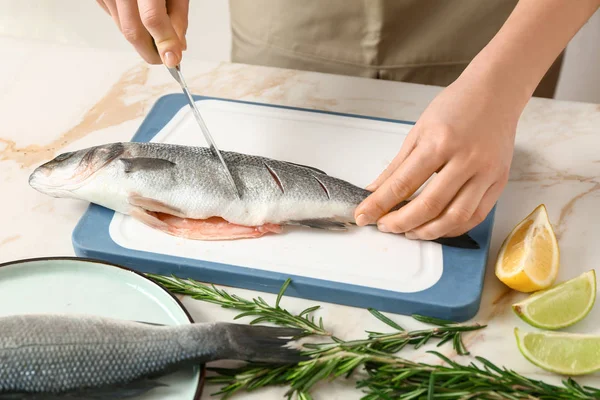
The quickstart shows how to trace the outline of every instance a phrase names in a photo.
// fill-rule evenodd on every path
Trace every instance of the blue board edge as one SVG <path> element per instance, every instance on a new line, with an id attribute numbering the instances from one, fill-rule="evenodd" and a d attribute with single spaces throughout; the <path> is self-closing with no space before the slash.
<path id="1" fill-rule="evenodd" d="M 127 249 L 116 244 L 107 233 L 114 211 L 91 203 L 73 231 L 72 242 L 76 256 L 100 259 L 119 264 L 143 273 L 170 275 L 223 285 L 277 294 L 287 278 L 292 280 L 284 295 L 362 308 L 372 307 L 381 311 L 405 315 L 418 314 L 462 322 L 470 319 L 479 311 L 496 207 L 488 215 L 486 219 L 468 233 L 481 245 L 479 250 L 467 250 L 443 246 L 443 273 L 438 282 L 428 289 L 414 293 L 402 293 L 324 280 L 284 274 L 224 264 Z M 157 100 L 131 140 L 135 142 L 150 141 L 162 128 L 188 102 L 183 94 L 170 94 L 161 97 Z M 194 95 L 195 100 L 216 100 L 271 107 L 414 125 L 414 122 L 262 103 Z M 472 269 L 467 273 L 456 270 Z"/>

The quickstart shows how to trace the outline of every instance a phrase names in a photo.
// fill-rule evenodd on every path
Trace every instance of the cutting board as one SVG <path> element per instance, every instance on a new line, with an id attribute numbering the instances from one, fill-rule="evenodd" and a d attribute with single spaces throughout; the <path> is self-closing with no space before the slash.
<path id="1" fill-rule="evenodd" d="M 91 203 L 74 230 L 72 239 L 76 255 L 102 259 L 140 271 L 168 275 L 266 292 L 276 293 L 287 278 L 293 279 L 285 295 L 403 314 L 415 313 L 460 321 L 471 318 L 479 308 L 494 214 L 494 209 L 484 222 L 469 233 L 482 247 L 476 250 L 451 248 L 432 242 L 406 240 L 403 235 L 385 234 L 372 227 L 353 227 L 346 231 L 326 231 L 302 227 L 286 227 L 283 234 L 264 236 L 260 238 L 229 241 L 200 241 L 178 238 L 150 228 L 127 216 Z M 264 156 L 312 166 L 362 187 L 371 182 L 395 156 L 412 126 L 412 122 L 195 96 L 195 101 L 220 149 Z M 131 140 L 139 142 L 158 142 L 205 146 L 205 141 L 183 95 L 167 95 L 157 101 Z"/>

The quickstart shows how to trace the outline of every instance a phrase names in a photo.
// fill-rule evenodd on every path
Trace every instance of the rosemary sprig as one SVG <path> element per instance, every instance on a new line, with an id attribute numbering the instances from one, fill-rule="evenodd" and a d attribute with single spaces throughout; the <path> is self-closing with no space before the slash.
<path id="1" fill-rule="evenodd" d="M 411 331 L 407 331 L 398 324 L 375 309 L 368 309 L 371 314 L 395 330 L 391 333 L 369 332 L 367 339 L 359 340 L 345 341 L 332 337 L 333 342 L 314 344 L 304 344 L 304 353 L 313 359 L 295 365 L 274 367 L 266 365 L 252 364 L 236 369 L 209 369 L 219 375 L 207 379 L 212 382 L 224 385 L 218 393 L 227 397 L 242 390 L 250 391 L 264 386 L 286 384 L 290 385 L 288 396 L 296 395 L 300 399 L 310 399 L 309 391 L 319 381 L 344 375 L 348 377 L 358 368 L 371 361 L 389 362 L 388 355 L 400 351 L 408 345 L 418 348 L 426 344 L 432 339 L 440 339 L 438 346 L 451 341 L 458 354 L 467 354 L 462 341 L 463 332 L 481 329 L 485 327 L 478 324 L 464 325 L 425 316 L 416 315 L 412 316 L 421 322 L 437 325 L 433 328 Z M 281 300 L 291 281 L 287 280 L 280 290 L 274 307 L 269 306 L 262 298 L 247 300 L 218 289 L 213 285 L 209 286 L 193 280 L 147 274 L 172 292 L 188 295 L 195 299 L 206 301 L 228 308 L 242 311 L 235 319 L 250 316 L 259 316 L 249 323 L 254 324 L 267 321 L 279 325 L 303 329 L 307 335 L 312 334 L 331 336 L 325 329 L 321 318 L 318 326 L 314 322 L 314 317 L 308 316 L 320 306 L 310 307 L 295 316 L 280 306 Z"/>
<path id="2" fill-rule="evenodd" d="M 145 274 L 149 277 L 160 283 L 172 292 L 190 296 L 195 299 L 217 304 L 224 308 L 242 310 L 234 319 L 250 316 L 259 316 L 249 324 L 257 324 L 263 322 L 268 322 L 282 326 L 298 328 L 304 330 L 306 335 L 333 336 L 324 327 L 321 317 L 317 325 L 310 314 L 319 309 L 319 305 L 306 308 L 297 315 L 293 315 L 288 311 L 280 307 L 281 299 L 292 280 L 287 279 L 280 289 L 274 308 L 260 297 L 250 301 L 228 293 L 224 290 L 220 290 L 213 285 L 209 286 L 194 280 L 150 274 Z M 369 332 L 369 337 L 365 344 L 384 352 L 395 353 L 410 344 L 418 348 L 425 344 L 432 338 L 441 339 L 440 345 L 451 340 L 458 354 L 468 354 L 462 342 L 462 332 L 476 330 L 485 327 L 478 324 L 464 325 L 440 319 L 417 315 L 412 315 L 416 320 L 438 326 L 438 328 L 407 332 L 398 324 L 371 307 L 369 312 L 390 327 L 400 332 L 388 334 L 377 332 Z M 348 342 L 356 345 L 362 341 Z M 337 341 L 340 339 L 332 338 Z"/>
<path id="3" fill-rule="evenodd" d="M 333 336 L 324 327 L 322 318 L 316 323 L 313 316 L 308 315 L 319 309 L 319 305 L 310 307 L 295 315 L 280 306 L 281 299 L 291 280 L 287 279 L 280 290 L 276 300 L 275 306 L 271 306 L 263 299 L 259 297 L 250 301 L 217 288 L 213 285 L 209 286 L 190 279 L 186 280 L 175 277 L 168 277 L 152 274 L 145 275 L 158 282 L 172 292 L 190 296 L 195 299 L 204 301 L 219 305 L 224 308 L 243 311 L 235 317 L 236 320 L 244 317 L 253 316 L 257 317 L 250 322 L 251 325 L 265 322 L 269 322 L 277 325 L 302 329 L 306 335 Z"/>
<path id="4" fill-rule="evenodd" d="M 484 328 L 479 324 L 467 325 L 454 324 L 447 321 L 420 316 L 415 317 L 423 322 L 436 323 L 438 327 L 414 331 L 406 331 L 396 323 L 375 310 L 370 309 L 371 314 L 399 331 L 386 334 L 370 331 L 368 339 L 347 341 L 338 340 L 330 343 L 305 343 L 303 353 L 312 359 L 297 364 L 273 368 L 267 365 L 250 364 L 239 369 L 208 369 L 219 374 L 215 377 L 209 377 L 208 381 L 224 385 L 217 393 L 227 398 L 235 393 L 243 390 L 250 391 L 266 386 L 286 384 L 290 387 L 286 394 L 289 399 L 295 394 L 300 398 L 308 395 L 313 386 L 318 382 L 343 376 L 349 378 L 357 368 L 374 363 L 378 365 L 405 365 L 407 361 L 391 355 L 408 345 L 413 345 L 416 349 L 434 338 L 442 339 L 437 345 L 448 342 L 448 337 L 452 337 L 455 350 L 460 353 L 464 349 L 461 338 L 462 332 Z"/>
<path id="5" fill-rule="evenodd" d="M 411 316 L 416 320 L 429 324 L 438 325 L 438 327 L 431 329 L 418 330 L 407 332 L 400 326 L 386 317 L 376 310 L 369 308 L 371 314 L 393 328 L 401 332 L 389 333 L 383 333 L 367 331 L 369 338 L 370 348 L 389 353 L 396 353 L 403 349 L 406 345 L 413 345 L 416 350 L 425 344 L 431 339 L 440 339 L 438 347 L 451 340 L 455 351 L 460 355 L 466 355 L 470 354 L 466 349 L 462 341 L 462 333 L 481 329 L 487 326 L 475 323 L 467 325 L 459 324 L 441 319 L 417 315 Z"/>
<path id="6" fill-rule="evenodd" d="M 357 382 L 357 388 L 365 388 L 367 393 L 362 399 L 367 400 L 408 399 L 471 399 L 494 400 L 499 399 L 516 400 L 533 400 L 537 399 L 552 400 L 583 399 L 582 400 L 600 399 L 600 389 L 579 386 L 573 379 L 563 380 L 563 386 L 555 386 L 538 380 L 530 379 L 505 368 L 500 368 L 485 358 L 474 357 L 482 366 L 477 365 L 473 362 L 468 365 L 462 365 L 436 352 L 431 352 L 443 360 L 447 365 L 431 365 L 404 360 L 394 363 L 383 364 L 376 361 L 365 364 L 368 377 Z"/>
<path id="7" fill-rule="evenodd" d="M 531 400 L 565 400 L 569 399 L 594 400 L 600 399 L 600 389 L 579 386 L 573 379 L 564 380 L 562 387 L 527 378 L 513 371 L 498 367 L 483 357 L 475 357 L 481 366 L 475 364 L 463 365 L 455 362 L 437 352 L 430 352 L 445 361 L 448 366 L 418 363 L 391 355 L 346 349 L 330 355 L 327 350 L 322 349 L 312 354 L 312 360 L 302 362 L 297 365 L 273 368 L 268 366 L 249 365 L 239 369 L 209 369 L 220 374 L 207 380 L 224 385 L 215 395 L 223 395 L 225 399 L 242 390 L 251 391 L 270 385 L 286 385 L 290 387 L 286 395 L 290 400 L 294 394 L 299 398 L 307 398 L 312 387 L 319 381 L 338 378 L 343 375 L 347 377 L 359 366 L 364 366 L 367 372 L 367 377 L 358 381 L 356 387 L 364 390 L 363 400 L 413 399 L 426 400 L 432 399 Z"/>
<path id="8" fill-rule="evenodd" d="M 310 307 L 295 316 L 280 307 L 280 301 L 291 280 L 286 281 L 279 293 L 274 308 L 260 298 L 250 301 L 198 282 L 147 274 L 173 292 L 241 311 L 236 317 L 257 316 L 251 323 L 269 322 L 279 325 L 303 329 L 306 333 L 331 337 L 332 342 L 311 344 L 305 342 L 303 353 L 310 356 L 309 360 L 292 365 L 277 366 L 251 363 L 239 368 L 207 368 L 217 375 L 208 377 L 209 382 L 222 385 L 217 393 L 227 398 L 241 391 L 251 391 L 271 385 L 286 385 L 290 387 L 286 395 L 290 399 L 295 395 L 298 400 L 312 400 L 310 391 L 316 383 L 341 377 L 349 377 L 359 368 L 364 368 L 367 376 L 357 381 L 356 388 L 364 390 L 363 400 L 411 399 L 428 400 L 432 399 L 533 400 L 600 399 L 600 389 L 578 385 L 573 379 L 563 380 L 563 386 L 557 386 L 527 378 L 513 371 L 501 368 L 481 357 L 474 357 L 480 364 L 462 365 L 435 351 L 429 351 L 444 361 L 446 365 L 434 365 L 410 361 L 395 355 L 408 345 L 418 349 L 433 339 L 438 339 L 437 347 L 450 341 L 458 354 L 463 355 L 469 354 L 462 341 L 462 333 L 486 327 L 476 324 L 462 324 L 413 314 L 414 319 L 436 326 L 432 328 L 408 331 L 376 310 L 370 309 L 371 314 L 393 329 L 392 333 L 368 332 L 368 337 L 362 340 L 342 341 L 325 330 L 322 320 L 317 324 L 308 316 L 320 306 Z"/>

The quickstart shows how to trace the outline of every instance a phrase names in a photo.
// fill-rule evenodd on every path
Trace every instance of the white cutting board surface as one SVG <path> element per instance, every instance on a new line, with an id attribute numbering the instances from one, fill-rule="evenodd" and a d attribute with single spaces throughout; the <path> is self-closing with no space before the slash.
<path id="1" fill-rule="evenodd" d="M 343 283 L 407 293 L 421 291 L 433 286 L 441 277 L 443 269 L 442 246 L 432 242 L 410 241 L 399 235 L 381 233 L 374 227 L 352 228 L 347 232 L 329 231 L 298 227 L 285 227 L 283 234 L 264 236 L 260 238 L 230 241 L 197 241 L 174 237 L 146 226 L 128 216 L 115 213 L 110 225 L 109 234 L 118 245 L 129 249 L 189 258 Z M 398 152 L 412 125 L 399 123 L 223 101 L 210 99 L 196 101 L 197 106 L 220 149 L 264 156 L 312 166 L 359 186 L 365 187 L 382 171 Z M 151 141 L 200 146 L 207 146 L 189 107 L 185 105 Z"/>

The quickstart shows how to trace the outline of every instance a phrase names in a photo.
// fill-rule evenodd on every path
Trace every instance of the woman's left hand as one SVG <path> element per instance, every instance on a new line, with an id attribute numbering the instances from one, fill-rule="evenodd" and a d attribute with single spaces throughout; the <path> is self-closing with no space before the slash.
<path id="1" fill-rule="evenodd" d="M 468 231 L 483 221 L 490 212 L 507 183 L 513 152 L 517 122 L 522 110 L 509 91 L 503 90 L 501 82 L 493 82 L 493 76 L 471 72 L 460 77 L 452 84 L 443 90 L 430 104 L 410 132 L 397 155 L 387 168 L 367 189 L 374 192 L 357 207 L 355 214 L 357 225 L 362 226 L 377 222 L 378 228 L 382 232 L 404 233 L 408 239 L 432 240 L 442 237 L 458 236 Z M 398 210 L 389 212 L 395 206 L 415 193 L 436 171 L 437 174 L 411 202 Z"/>

